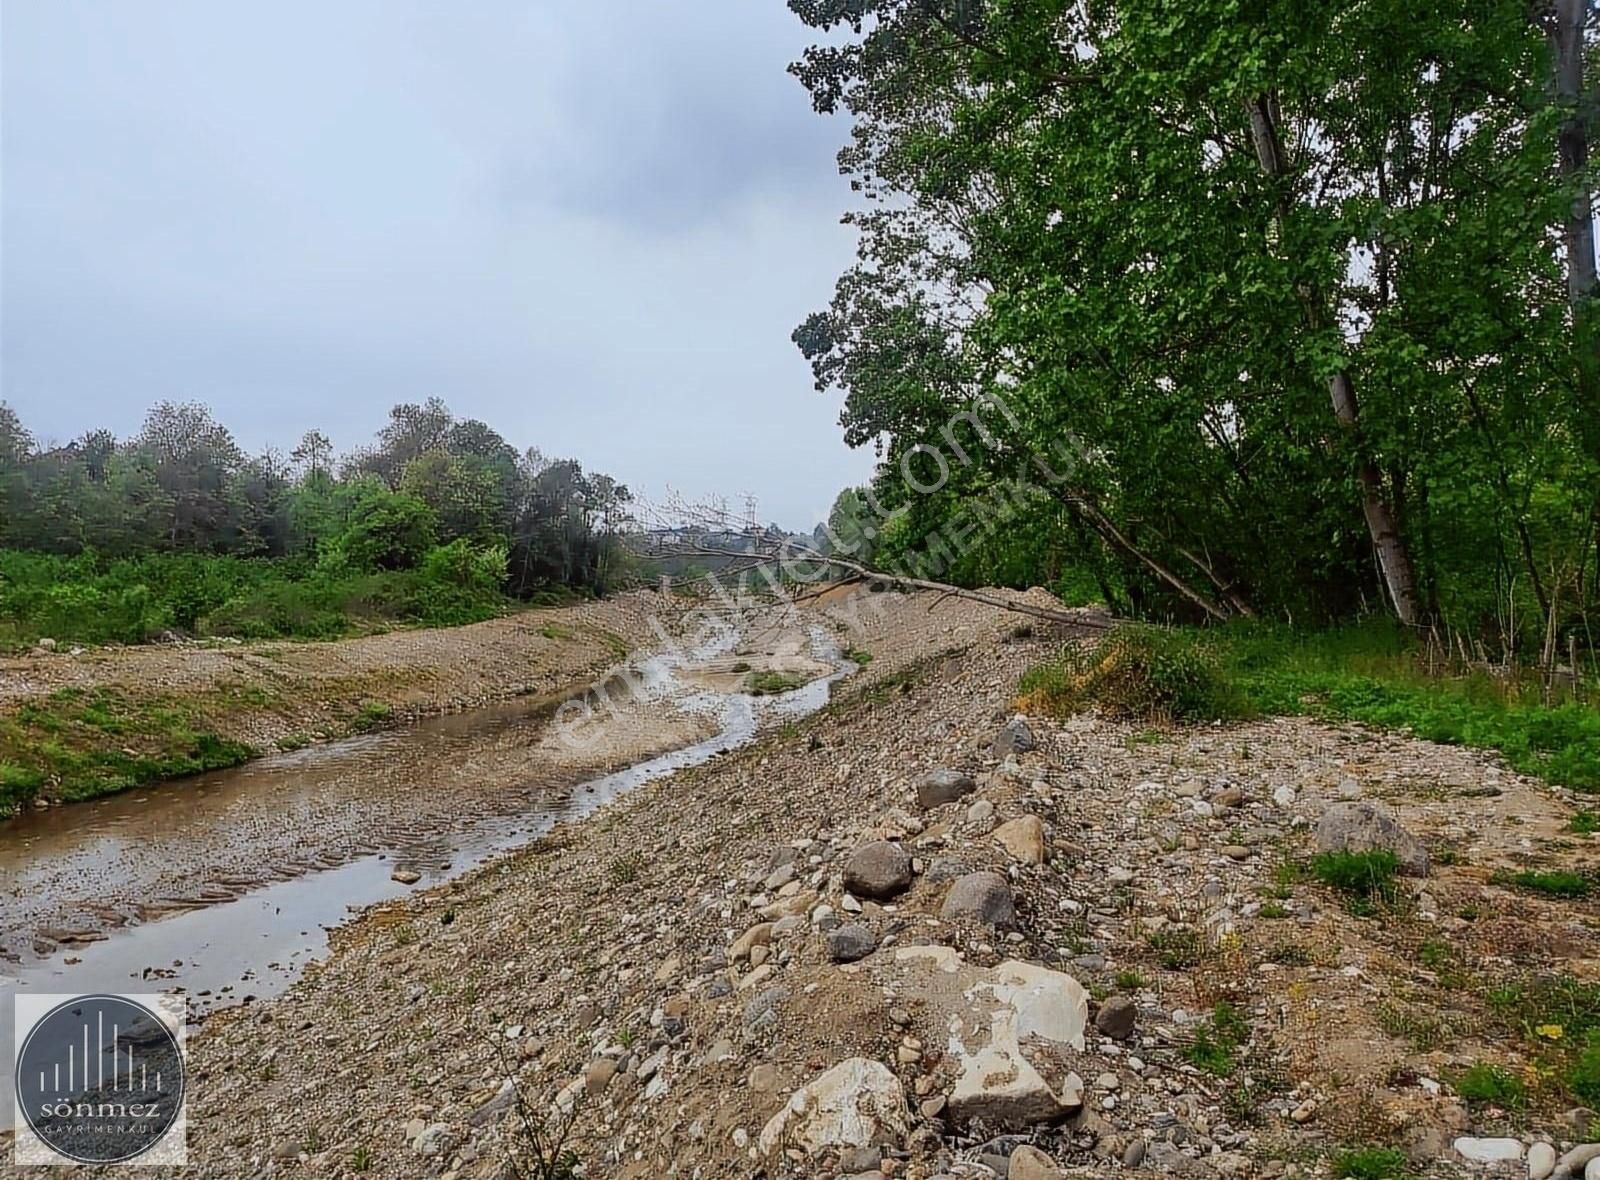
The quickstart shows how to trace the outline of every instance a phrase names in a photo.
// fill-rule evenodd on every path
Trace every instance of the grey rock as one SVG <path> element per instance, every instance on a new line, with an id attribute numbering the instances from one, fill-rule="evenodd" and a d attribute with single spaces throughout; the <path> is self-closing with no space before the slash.
<path id="1" fill-rule="evenodd" d="M 1131 998 L 1121 995 L 1114 995 L 1107 998 L 1100 1006 L 1095 1018 L 1096 1029 L 1106 1036 L 1119 1040 L 1126 1040 L 1134 1033 L 1137 1017 L 1137 1006 Z"/>
<path id="2" fill-rule="evenodd" d="M 855 962 L 873 953 L 877 947 L 876 938 L 868 928 L 858 923 L 850 923 L 828 933 L 826 937 L 830 956 L 833 961 L 841 963 Z"/>
<path id="3" fill-rule="evenodd" d="M 1142 1138 L 1135 1138 L 1128 1146 L 1122 1157 L 1123 1166 L 1128 1169 L 1136 1169 L 1143 1163 L 1146 1153 L 1146 1141 Z"/>
<path id="4" fill-rule="evenodd" d="M 930 883 L 939 883 L 954 880 L 971 872 L 970 866 L 952 857 L 938 857 L 929 862 L 923 877 Z"/>
<path id="5" fill-rule="evenodd" d="M 1420 877 L 1426 876 L 1429 868 L 1428 854 L 1421 841 L 1401 826 L 1388 810 L 1370 802 L 1346 802 L 1331 805 L 1324 813 L 1317 826 L 1317 844 L 1319 852 L 1389 850 L 1395 854 L 1401 874 Z"/>
<path id="6" fill-rule="evenodd" d="M 939 768 L 929 772 L 918 782 L 916 790 L 918 806 L 925 810 L 954 802 L 976 790 L 976 784 L 970 775 L 948 768 Z"/>
<path id="7" fill-rule="evenodd" d="M 877 899 L 891 898 L 910 886 L 913 876 L 911 857 L 902 849 L 888 841 L 874 841 L 858 847 L 851 855 L 844 868 L 843 881 L 846 889 L 857 895 Z"/>
<path id="8" fill-rule="evenodd" d="M 971 918 L 995 927 L 1008 927 L 1015 923 L 1015 904 L 1011 888 L 1005 877 L 993 872 L 975 872 L 959 878 L 951 887 L 941 910 L 941 917 L 948 919 Z"/>
<path id="9" fill-rule="evenodd" d="M 1025 719 L 1019 716 L 1007 722 L 1002 728 L 992 743 L 992 753 L 998 757 L 1031 751 L 1037 748 L 1037 741 Z"/>
<path id="10" fill-rule="evenodd" d="M 777 1022 L 777 1010 L 789 997 L 789 990 L 781 985 L 764 990 L 746 1002 L 743 1012 L 743 1022 L 748 1029 L 755 1029 Z"/>

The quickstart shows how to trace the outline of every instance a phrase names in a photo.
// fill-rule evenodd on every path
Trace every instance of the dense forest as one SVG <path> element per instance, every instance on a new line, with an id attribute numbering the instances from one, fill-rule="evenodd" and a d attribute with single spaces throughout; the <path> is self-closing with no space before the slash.
<path id="1" fill-rule="evenodd" d="M 1594 19 L 1577 0 L 1335 3 L 1298 0 L 1087 0 L 790 0 L 790 9 L 826 38 L 793 67 L 821 113 L 847 112 L 854 130 L 840 164 L 863 203 L 847 217 L 860 233 L 858 262 L 840 278 L 833 302 L 794 333 L 821 390 L 842 393 L 847 441 L 880 448 L 877 479 L 840 497 L 832 523 L 837 545 L 962 582 L 1047 583 L 1145 617 L 1213 622 L 1247 615 L 1311 625 L 1382 613 L 1503 655 L 1592 647 L 1591 618 L 1600 590 L 1600 369 L 1588 144 L 1598 104 L 1586 60 Z"/>
<path id="2" fill-rule="evenodd" d="M 120 441 L 107 431 L 92 431 L 63 446 L 40 446 L 13 409 L 0 402 L 0 642 L 26 642 L 41 637 L 88 642 L 138 642 L 170 632 L 183 635 L 330 637 L 397 623 L 451 624 L 488 617 L 515 601 L 607 592 L 627 565 L 620 539 L 632 500 L 628 488 L 577 463 L 519 451 L 483 422 L 456 419 L 442 401 L 396 405 L 372 445 L 339 459 L 326 435 L 310 430 L 288 456 L 273 450 L 249 457 L 204 405 L 163 403 L 151 410 L 137 435 Z"/>

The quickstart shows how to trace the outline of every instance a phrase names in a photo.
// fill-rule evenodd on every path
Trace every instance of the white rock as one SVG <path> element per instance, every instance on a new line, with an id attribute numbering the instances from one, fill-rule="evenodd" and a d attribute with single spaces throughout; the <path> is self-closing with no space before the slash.
<path id="1" fill-rule="evenodd" d="M 827 1149 L 849 1147 L 861 1148 L 900 1142 L 907 1133 L 907 1112 L 902 1088 L 896 1076 L 882 1063 L 863 1058 L 850 1058 L 833 1067 L 797 1091 L 778 1115 L 768 1122 L 758 1138 L 761 1152 L 768 1155 L 781 1148 L 795 1148 L 813 1156 Z"/>
<path id="2" fill-rule="evenodd" d="M 1510 1138 L 1486 1138 L 1460 1137 L 1455 1140 L 1453 1145 L 1456 1152 L 1464 1158 L 1476 1163 L 1489 1164 L 1520 1160 L 1523 1155 L 1523 1146 L 1518 1140 Z"/>
<path id="3" fill-rule="evenodd" d="M 1296 800 L 1296 791 L 1288 785 L 1279 785 L 1273 792 L 1274 803 L 1280 808 L 1287 808 L 1292 806 Z"/>
<path id="4" fill-rule="evenodd" d="M 1554 1171 L 1557 1157 L 1555 1149 L 1550 1143 L 1536 1142 L 1529 1147 L 1527 1155 L 1528 1180 L 1546 1180 Z"/>
<path id="5" fill-rule="evenodd" d="M 1010 959 L 989 970 L 972 967 L 952 955 L 912 955 L 907 947 L 895 960 L 908 969 L 902 993 L 920 999 L 931 1020 L 942 1022 L 949 1031 L 943 1055 L 958 1070 L 947 1107 L 954 1120 L 981 1119 L 991 1126 L 1023 1128 L 1040 1121 L 1052 1121 L 1082 1106 L 1085 1083 L 1072 1069 L 1075 1053 L 1082 1053 L 1088 1013 L 1087 993 L 1073 977 L 1032 964 Z"/>

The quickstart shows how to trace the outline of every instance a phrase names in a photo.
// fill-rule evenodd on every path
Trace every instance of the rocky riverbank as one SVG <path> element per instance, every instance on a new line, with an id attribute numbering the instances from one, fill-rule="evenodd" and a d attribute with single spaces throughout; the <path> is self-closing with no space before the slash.
<path id="1" fill-rule="evenodd" d="M 1203 729 L 1152 730 L 1080 716 L 1063 720 L 1013 716 L 1015 678 L 1061 639 L 969 603 L 883 596 L 868 612 L 849 602 L 820 609 L 870 661 L 830 708 L 709 765 L 663 780 L 464 879 L 373 909 L 337 934 L 335 955 L 281 999 L 217 1016 L 191 1044 L 190 1176 L 530 1177 L 529 1130 L 572 1126 L 567 1144 L 586 1177 L 1005 1177 L 1034 1180 L 1084 1173 L 1218 1176 L 1582 1174 L 1589 1112 L 1573 1108 L 1575 1005 L 1598 978 L 1594 902 L 1529 886 L 1541 870 L 1591 868 L 1594 838 L 1568 798 L 1472 752 L 1296 719 Z M 1343 892 L 1305 871 L 1315 852 L 1389 846 L 1410 875 L 1383 881 L 1380 897 Z M 1541 1016 L 1539 987 L 1554 979 L 1571 986 Z"/>

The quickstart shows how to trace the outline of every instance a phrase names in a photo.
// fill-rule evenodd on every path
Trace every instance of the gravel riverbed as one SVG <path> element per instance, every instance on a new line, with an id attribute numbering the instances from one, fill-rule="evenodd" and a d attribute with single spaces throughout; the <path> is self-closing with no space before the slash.
<path id="1" fill-rule="evenodd" d="M 1005 1177 L 1032 1180 L 1078 1174 L 1329 1175 L 1331 1154 L 1354 1143 L 1392 1145 L 1420 1173 L 1524 1176 L 1582 1169 L 1587 1117 L 1536 1083 L 1519 1107 L 1462 1099 L 1454 1082 L 1480 1062 L 1536 1080 L 1539 1046 L 1488 1002 L 1498 986 L 1552 972 L 1595 978 L 1595 903 L 1517 891 L 1497 870 L 1594 866 L 1594 837 L 1567 832 L 1573 801 L 1479 753 L 1297 718 L 1180 730 L 1014 715 L 1016 677 L 1067 637 L 965 602 L 885 595 L 815 608 L 846 646 L 873 656 L 828 708 L 704 766 L 666 778 L 451 883 L 373 908 L 335 933 L 334 954 L 279 999 L 216 1015 L 191 1042 L 190 1176 L 498 1177 L 529 1174 L 525 1111 L 553 1126 L 573 1121 L 569 1144 L 586 1177 Z M 1363 915 L 1291 866 L 1380 820 L 1428 859 L 1378 916 Z"/>

